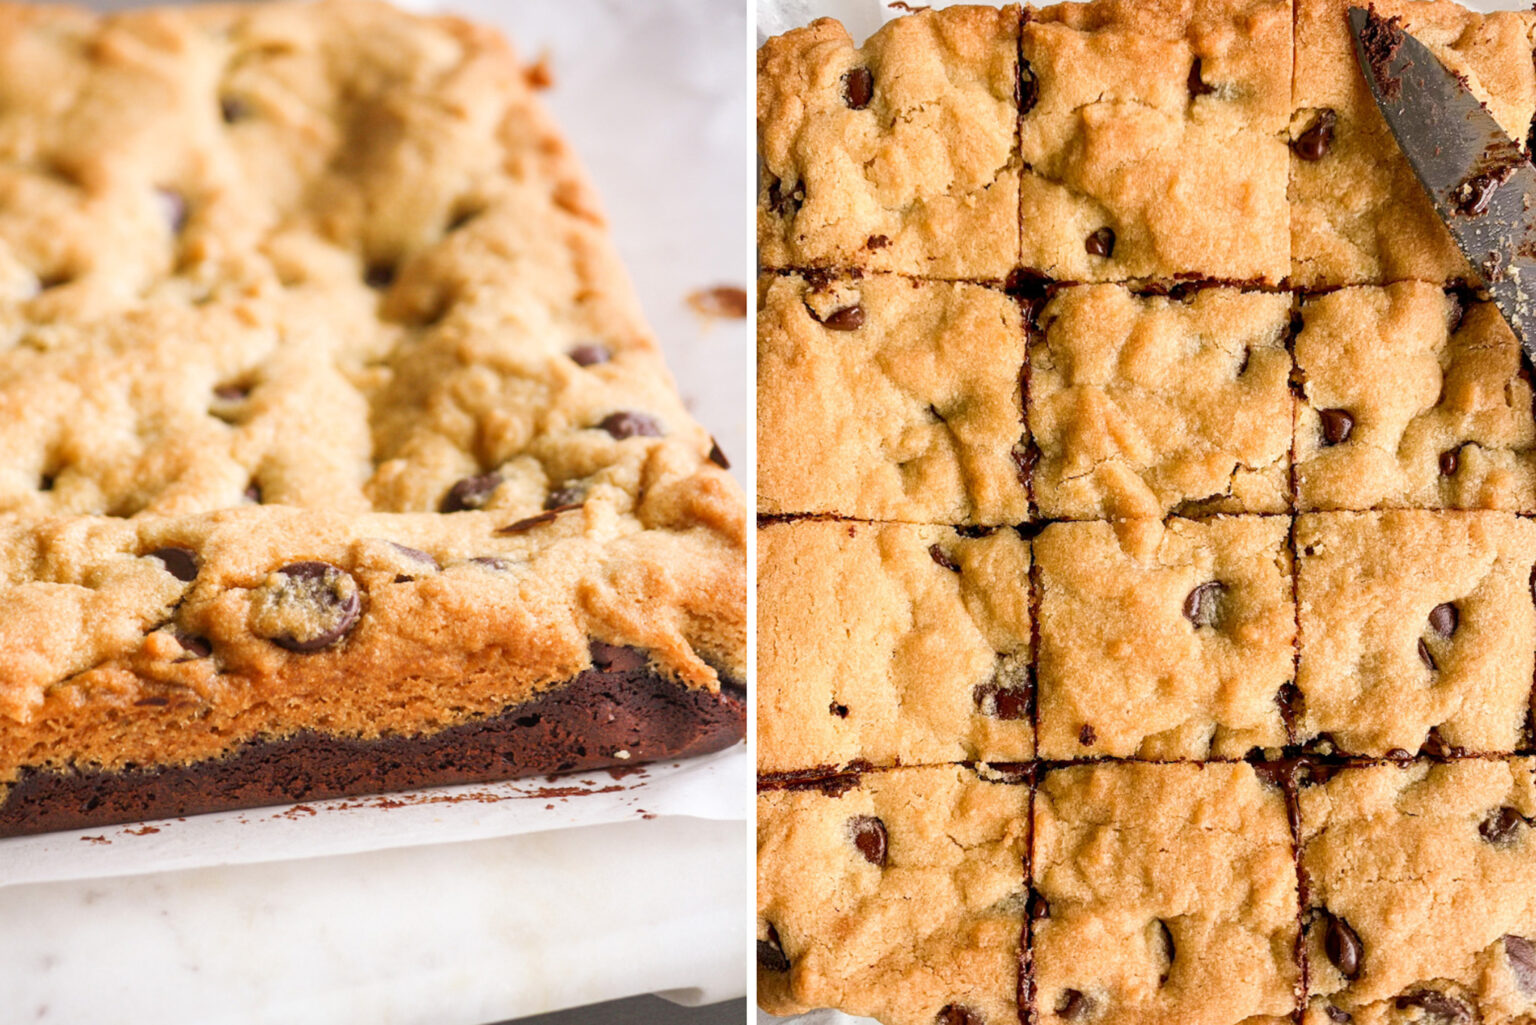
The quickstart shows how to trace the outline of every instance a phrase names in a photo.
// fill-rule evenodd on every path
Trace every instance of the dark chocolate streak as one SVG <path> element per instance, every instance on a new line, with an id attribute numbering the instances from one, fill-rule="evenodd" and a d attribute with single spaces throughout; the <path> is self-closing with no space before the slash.
<path id="1" fill-rule="evenodd" d="M 658 676 L 645 665 L 639 667 L 606 672 L 591 669 L 529 701 L 492 716 L 416 737 L 389 736 L 367 741 L 306 731 L 286 739 L 249 742 L 227 756 L 183 766 L 108 770 L 52 771 L 26 770 L 0 806 L 0 836 L 14 836 L 338 797 L 385 793 L 429 786 L 496 781 L 526 775 L 572 771 L 703 754 L 728 747 L 745 735 L 745 689 L 727 681 L 718 695 L 688 688 Z M 627 760 L 612 757 L 618 749 L 630 752 Z"/>

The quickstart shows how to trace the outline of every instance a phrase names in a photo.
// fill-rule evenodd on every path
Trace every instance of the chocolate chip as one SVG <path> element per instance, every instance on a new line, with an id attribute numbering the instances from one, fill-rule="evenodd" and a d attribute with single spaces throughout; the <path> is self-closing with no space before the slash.
<path id="1" fill-rule="evenodd" d="M 183 649 L 198 658 L 208 657 L 212 652 L 212 647 L 210 641 L 204 637 L 186 634 L 178 631 L 173 635 Z"/>
<path id="2" fill-rule="evenodd" d="M 973 687 L 973 699 L 979 711 L 986 715 L 1005 721 L 1023 720 L 1029 716 L 1032 700 L 1032 693 L 1030 687 L 1004 686 L 993 681 Z"/>
<path id="3" fill-rule="evenodd" d="M 470 564 L 481 566 L 496 572 L 510 572 L 514 567 L 514 561 L 498 556 L 474 556 L 465 561 Z"/>
<path id="4" fill-rule="evenodd" d="M 1357 934 L 1343 918 L 1334 915 L 1325 909 L 1320 909 L 1319 913 L 1324 921 L 1323 947 L 1327 957 L 1346 979 L 1353 980 L 1359 976 L 1363 957 L 1363 946 Z"/>
<path id="5" fill-rule="evenodd" d="M 775 928 L 770 925 L 767 930 L 767 938 L 757 940 L 757 959 L 759 966 L 768 971 L 778 973 L 784 973 L 790 971 L 790 963 L 785 953 Z"/>
<path id="6" fill-rule="evenodd" d="M 584 502 L 586 493 L 584 488 L 576 484 L 568 484 L 548 494 L 543 507 L 551 511 L 580 505 Z"/>
<path id="7" fill-rule="evenodd" d="M 1319 412 L 1325 443 L 1331 445 L 1342 443 L 1348 439 L 1354 426 L 1354 418 L 1348 411 L 1341 409 L 1324 409 Z"/>
<path id="8" fill-rule="evenodd" d="M 443 513 L 478 510 L 486 505 L 496 490 L 504 481 L 500 473 L 492 472 L 486 474 L 464 478 L 455 483 L 449 490 L 442 502 L 440 508 Z"/>
<path id="9" fill-rule="evenodd" d="M 1455 1025 L 1473 1020 L 1471 1009 L 1459 999 L 1435 990 L 1421 990 L 1395 999 L 1396 1009 L 1420 1008 L 1435 1019 L 1439 1019 L 1438 1025 Z"/>
<path id="10" fill-rule="evenodd" d="M 263 494 L 261 486 L 257 482 L 253 481 L 247 485 L 243 493 L 243 497 L 247 502 L 255 504 L 263 504 Z"/>
<path id="11" fill-rule="evenodd" d="M 1046 298 L 1053 280 L 1047 275 L 1031 268 L 1017 268 L 1010 272 L 1005 280 L 1005 292 L 1019 301 L 1031 301 Z"/>
<path id="12" fill-rule="evenodd" d="M 1160 976 L 1160 985 L 1167 983 L 1176 955 L 1176 946 L 1169 928 L 1165 921 L 1159 920 L 1157 934 L 1159 946 L 1158 953 L 1165 967 Z"/>
<path id="13" fill-rule="evenodd" d="M 1204 81 L 1202 74 L 1202 58 L 1197 57 L 1193 60 L 1187 83 L 1189 92 L 1192 98 L 1215 93 L 1215 88 Z"/>
<path id="14" fill-rule="evenodd" d="M 1017 89 L 1017 100 L 1020 116 L 1028 114 L 1038 103 L 1040 90 L 1038 80 L 1029 61 L 1021 59 L 1019 63 Z"/>
<path id="15" fill-rule="evenodd" d="M 365 270 L 364 281 L 370 287 L 376 289 L 386 289 L 392 285 L 396 277 L 397 270 L 394 264 L 389 262 L 376 262 L 368 265 Z"/>
<path id="16" fill-rule="evenodd" d="M 226 95 L 221 97 L 219 102 L 221 117 L 225 124 L 233 124 L 248 119 L 253 113 L 251 106 L 239 96 Z"/>
<path id="17" fill-rule="evenodd" d="M 1311 125 L 1306 129 L 1290 144 L 1294 153 L 1302 159 L 1310 162 L 1322 159 L 1330 148 L 1337 119 L 1336 113 L 1331 109 L 1324 109 L 1319 111 Z"/>
<path id="18" fill-rule="evenodd" d="M 1417 645 L 1418 656 L 1427 668 L 1432 672 L 1439 670 L 1437 664 L 1433 656 L 1429 650 L 1424 640 L 1420 638 Z"/>
<path id="19" fill-rule="evenodd" d="M 1432 757 L 1445 758 L 1458 754 L 1458 749 L 1447 743 L 1440 734 L 1438 727 L 1432 727 L 1429 731 L 1426 739 L 1422 747 L 1422 751 Z"/>
<path id="20" fill-rule="evenodd" d="M 1459 611 L 1454 603 L 1441 603 L 1431 610 L 1428 619 L 1430 627 L 1442 637 L 1449 638 L 1455 634 L 1459 624 Z"/>
<path id="21" fill-rule="evenodd" d="M 835 311 L 823 318 L 812 312 L 813 318 L 831 330 L 846 332 L 854 331 L 862 327 L 864 322 L 864 312 L 861 305 L 856 304 Z"/>
<path id="22" fill-rule="evenodd" d="M 555 521 L 562 512 L 569 511 L 580 506 L 566 506 L 552 509 L 513 522 L 496 530 L 497 535 L 505 535 L 523 533 L 542 525 Z"/>
<path id="23" fill-rule="evenodd" d="M 1530 997 L 1536 997 L 1536 943 L 1523 937 L 1514 935 L 1503 936 L 1506 957 L 1512 973 L 1520 990 Z"/>
<path id="24" fill-rule="evenodd" d="M 1079 743 L 1083 746 L 1091 746 L 1096 743 L 1097 738 L 1095 728 L 1090 724 L 1086 724 L 1081 727 L 1079 734 Z"/>
<path id="25" fill-rule="evenodd" d="M 183 547 L 165 547 L 150 552 L 148 557 L 158 559 L 172 576 L 183 582 L 191 582 L 197 577 L 199 567 L 196 553 L 191 549 Z"/>
<path id="26" fill-rule="evenodd" d="M 237 402 L 245 400 L 250 395 L 250 388 L 244 384 L 236 383 L 227 383 L 216 386 L 213 391 L 214 397 L 223 402 Z"/>
<path id="27" fill-rule="evenodd" d="M 776 178 L 769 185 L 767 198 L 770 211 L 779 216 L 792 216 L 798 213 L 804 201 L 805 195 L 803 185 L 797 184 L 793 189 L 785 190 L 782 181 Z"/>
<path id="28" fill-rule="evenodd" d="M 577 344 L 568 353 L 569 358 L 580 366 L 585 367 L 605 363 L 611 359 L 611 351 L 604 346 L 595 342 Z"/>
<path id="29" fill-rule="evenodd" d="M 730 462 L 721 449 L 717 441 L 711 436 L 711 449 L 708 456 L 710 461 L 723 470 L 729 470 L 731 465 Z"/>
<path id="30" fill-rule="evenodd" d="M 1514 807 L 1504 806 L 1490 813 L 1479 826 L 1479 833 L 1483 840 L 1491 844 L 1499 844 L 1511 841 L 1521 826 L 1527 824 L 1525 818 Z"/>
<path id="31" fill-rule="evenodd" d="M 56 483 L 56 478 L 54 474 L 40 474 L 38 487 L 40 491 L 48 492 L 53 490 Z M 1533 582 L 1533 593 L 1536 593 L 1536 582 Z"/>
<path id="32" fill-rule="evenodd" d="M 1032 888 L 1028 893 L 1027 908 L 1028 917 L 1033 921 L 1046 920 L 1051 917 L 1051 910 L 1049 899 L 1042 893 Z"/>
<path id="33" fill-rule="evenodd" d="M 435 571 L 441 568 L 435 557 L 428 553 L 405 545 L 391 541 L 387 543 L 399 553 L 412 561 L 420 563 Z"/>
<path id="34" fill-rule="evenodd" d="M 1221 609 L 1221 599 L 1226 589 L 1224 585 L 1217 581 L 1208 581 L 1197 586 L 1186 597 L 1183 607 L 1183 615 L 1195 628 L 1214 627 L 1218 621 Z"/>
<path id="35" fill-rule="evenodd" d="M 657 420 L 648 414 L 629 411 L 620 411 L 609 415 L 598 424 L 599 428 L 606 431 L 616 440 L 623 440 L 638 436 L 651 437 L 660 437 L 663 433 L 661 426 Z"/>
<path id="36" fill-rule="evenodd" d="M 1242 358 L 1235 373 L 1235 377 L 1242 377 L 1249 367 L 1251 362 L 1252 350 L 1252 346 L 1245 346 Z"/>
<path id="37" fill-rule="evenodd" d="M 179 234 L 186 225 L 188 209 L 187 203 L 183 195 L 177 191 L 165 188 L 157 188 L 155 195 L 161 210 L 161 214 L 172 234 Z"/>
<path id="38" fill-rule="evenodd" d="M 600 672 L 609 673 L 633 672 L 644 667 L 647 663 L 647 657 L 643 651 L 634 647 L 615 645 L 593 639 L 589 643 L 590 657 L 595 668 Z"/>
<path id="39" fill-rule="evenodd" d="M 1454 476 L 1459 466 L 1459 447 L 1441 452 L 1438 458 L 1439 471 L 1444 476 Z"/>
<path id="40" fill-rule="evenodd" d="M 1032 487 L 1032 479 L 1041 455 L 1040 450 L 1032 442 L 1026 445 L 1016 444 L 1012 447 L 1010 454 L 1015 465 L 1017 478 L 1022 485 L 1027 488 Z"/>
<path id="41" fill-rule="evenodd" d="M 890 244 L 890 240 L 888 236 L 881 234 L 876 234 L 868 237 L 865 244 L 867 250 L 873 251 L 885 248 Z"/>
<path id="42" fill-rule="evenodd" d="M 256 634 L 294 652 L 315 652 L 337 643 L 356 625 L 361 613 L 360 591 L 349 573 L 331 564 L 314 561 L 291 563 L 272 574 L 258 591 L 252 619 Z"/>
<path id="43" fill-rule="evenodd" d="M 848 706 L 833 701 L 829 706 L 829 712 L 837 717 L 846 719 L 849 714 L 849 710 Z"/>
<path id="44" fill-rule="evenodd" d="M 851 70 L 844 75 L 842 80 L 844 101 L 850 109 L 859 110 L 866 109 L 871 100 L 874 85 L 872 72 L 866 67 L 859 67 Z"/>
<path id="45" fill-rule="evenodd" d="M 1106 258 L 1111 257 L 1114 250 L 1116 238 L 1115 232 L 1109 227 L 1101 227 L 1087 237 L 1085 244 L 1086 250 L 1089 255 Z"/>
<path id="46" fill-rule="evenodd" d="M 935 1020 L 935 1025 L 985 1025 L 985 1020 L 980 1013 L 962 1005 L 956 1004 L 948 1004 L 940 1010 Z"/>
<path id="47" fill-rule="evenodd" d="M 851 838 L 855 846 L 868 862 L 882 868 L 887 864 L 887 831 L 882 819 L 870 816 L 857 816 L 847 821 Z"/>
<path id="48" fill-rule="evenodd" d="M 942 548 L 939 544 L 935 543 L 929 547 L 929 553 L 933 561 L 944 568 L 956 573 L 960 573 L 960 567 Z"/>
<path id="49" fill-rule="evenodd" d="M 1059 1017 L 1070 1020 L 1086 1017 L 1092 1008 L 1092 1003 L 1086 995 L 1076 989 L 1066 989 L 1056 1003 L 1055 1012 Z"/>
<path id="50" fill-rule="evenodd" d="M 1343 1025 L 1353 1021 L 1352 1015 L 1330 1003 L 1324 1006 L 1324 1012 L 1330 1021 Z"/>

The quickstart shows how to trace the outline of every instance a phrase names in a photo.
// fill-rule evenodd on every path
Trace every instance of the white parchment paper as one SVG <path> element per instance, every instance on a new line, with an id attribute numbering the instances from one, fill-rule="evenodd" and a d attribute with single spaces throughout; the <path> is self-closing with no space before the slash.
<path id="1" fill-rule="evenodd" d="M 746 320 L 704 319 L 685 300 L 695 290 L 722 284 L 750 288 L 750 162 L 752 123 L 748 102 L 747 11 L 742 0 L 563 0 L 559 3 L 506 3 L 495 0 L 404 3 L 419 10 L 446 10 L 501 26 L 527 60 L 546 53 L 555 83 L 543 96 L 597 184 L 622 254 L 687 404 L 736 461 L 739 480 L 747 452 L 751 358 Z M 639 767 L 636 771 L 526 780 L 214 815 L 131 826 L 0 840 L 0 886 L 331 856 L 400 847 L 448 843 L 673 816 L 746 823 L 752 770 L 743 744 L 711 757 Z M 145 2 L 102 0 L 99 9 L 145 6 Z M 741 848 L 718 855 L 746 859 L 745 828 Z"/>

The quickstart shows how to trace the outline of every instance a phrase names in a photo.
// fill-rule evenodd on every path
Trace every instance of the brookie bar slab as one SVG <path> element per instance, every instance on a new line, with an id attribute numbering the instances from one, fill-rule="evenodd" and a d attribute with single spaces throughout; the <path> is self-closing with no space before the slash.
<path id="1" fill-rule="evenodd" d="M 495 34 L 454 18 L 419 18 L 364 0 L 156 9 L 100 18 L 58 6 L 0 5 L 0 724 L 0 833 L 671 756 L 727 746 L 744 730 L 745 507 L 709 437 L 685 412 L 639 312 L 586 179 L 533 95 L 535 76 Z"/>

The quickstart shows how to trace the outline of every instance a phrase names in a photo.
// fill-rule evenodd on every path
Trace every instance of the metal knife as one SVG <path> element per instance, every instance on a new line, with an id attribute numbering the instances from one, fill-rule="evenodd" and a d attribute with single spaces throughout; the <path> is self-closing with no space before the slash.
<path id="1" fill-rule="evenodd" d="M 1402 29 L 1397 19 L 1385 19 L 1374 11 L 1352 6 L 1348 14 L 1357 60 L 1381 112 L 1442 220 L 1477 273 L 1527 355 L 1536 361 L 1536 172 L 1516 141 L 1510 139 L 1460 76 L 1448 70 L 1428 48 Z"/>

